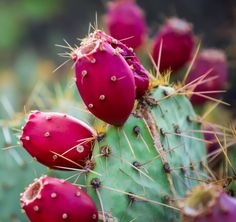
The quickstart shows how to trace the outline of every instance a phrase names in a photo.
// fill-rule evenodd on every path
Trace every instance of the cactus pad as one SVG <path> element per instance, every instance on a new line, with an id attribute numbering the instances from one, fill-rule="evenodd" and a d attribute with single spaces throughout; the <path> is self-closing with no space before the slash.
<path id="1" fill-rule="evenodd" d="M 160 86 L 155 89 L 138 104 L 134 114 L 130 116 L 126 123 L 121 127 L 108 126 L 103 138 L 94 149 L 93 157 L 96 163 L 93 174 L 90 173 L 87 180 L 87 190 L 104 212 L 109 214 L 121 221 L 177 221 L 179 217 L 178 212 L 179 210 L 177 200 L 183 196 L 189 190 L 198 184 L 197 180 L 205 177 L 203 168 L 204 164 L 205 146 L 203 142 L 201 133 L 199 133 L 199 124 L 195 121 L 196 117 L 191 105 L 185 96 L 174 95 L 174 88 Z"/>

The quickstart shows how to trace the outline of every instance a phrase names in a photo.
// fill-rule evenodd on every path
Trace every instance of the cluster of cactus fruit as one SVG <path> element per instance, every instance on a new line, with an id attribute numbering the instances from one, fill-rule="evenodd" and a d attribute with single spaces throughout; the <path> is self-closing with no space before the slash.
<path id="1" fill-rule="evenodd" d="M 191 25 L 185 21 L 175 18 L 168 19 L 156 37 L 152 56 L 157 65 L 157 74 L 152 74 L 146 70 L 132 49 L 139 47 L 145 39 L 146 26 L 142 12 L 133 0 L 120 0 L 111 4 L 106 19 L 107 26 L 112 37 L 100 30 L 96 30 L 83 39 L 79 46 L 70 52 L 70 58 L 74 61 L 75 75 L 75 82 L 81 97 L 88 110 L 92 113 L 95 124 L 75 118 L 68 114 L 56 112 L 31 111 L 22 129 L 20 139 L 21 144 L 33 159 L 52 169 L 74 173 L 74 184 L 65 179 L 44 175 L 33 181 L 21 195 L 20 203 L 22 208 L 31 222 L 47 221 L 56 222 L 66 221 L 71 222 L 129 222 L 133 221 L 188 222 L 234 222 L 236 217 L 236 200 L 228 194 L 228 189 L 234 190 L 234 181 L 224 190 L 224 186 L 218 183 L 210 183 L 213 176 L 207 165 L 206 141 L 215 139 L 217 135 L 211 126 L 202 130 L 201 119 L 195 113 L 187 95 L 192 95 L 191 102 L 199 104 L 210 98 L 202 93 L 208 91 L 214 98 L 222 88 L 227 77 L 226 62 L 223 52 L 215 50 L 202 50 L 182 86 L 169 84 L 169 74 L 159 74 L 171 69 L 175 72 L 182 68 L 192 57 L 195 41 Z M 206 75 L 213 80 L 220 75 L 213 86 L 209 80 L 205 80 Z M 126 39 L 127 31 L 136 38 Z M 117 40 L 124 38 L 125 42 Z M 214 70 L 209 70 L 214 65 Z M 203 132 L 208 132 L 204 137 Z"/>
<path id="2" fill-rule="evenodd" d="M 105 221 L 180 221 L 180 211 L 184 221 L 211 221 L 207 219 L 195 219 L 205 217 L 205 208 L 202 210 L 202 202 L 208 194 L 213 199 L 210 206 L 207 202 L 205 207 L 210 210 L 213 204 L 217 205 L 211 218 L 227 217 L 227 213 L 221 213 L 218 199 L 231 206 L 224 210 L 229 213 L 231 219 L 231 207 L 235 208 L 235 201 L 220 192 L 218 188 L 202 188 L 194 190 L 183 206 L 179 199 L 185 197 L 186 193 L 199 184 L 198 180 L 207 176 L 207 164 L 205 160 L 206 151 L 203 137 L 200 130 L 200 124 L 187 97 L 178 93 L 180 89 L 168 86 L 167 82 L 161 81 L 162 77 L 151 77 L 141 64 L 132 49 L 101 31 L 97 29 L 81 42 L 81 46 L 71 52 L 71 57 L 75 63 L 76 85 L 85 104 L 90 112 L 105 123 L 98 120 L 97 127 L 94 129 L 85 123 L 66 114 L 51 112 L 45 112 L 35 111 L 30 114 L 22 130 L 21 141 L 23 146 L 33 158 L 52 169 L 65 170 L 74 170 L 77 177 L 87 175 L 79 184 L 72 184 L 65 180 L 44 176 L 37 179 L 26 188 L 25 192 L 21 194 L 21 205 L 31 222 L 46 221 L 76 221 L 91 222 L 100 220 Z"/>

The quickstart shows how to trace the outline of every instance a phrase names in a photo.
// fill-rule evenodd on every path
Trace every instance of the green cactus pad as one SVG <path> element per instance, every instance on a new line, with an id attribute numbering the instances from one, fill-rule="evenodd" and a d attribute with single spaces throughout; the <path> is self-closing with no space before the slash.
<path id="1" fill-rule="evenodd" d="M 184 197 L 185 192 L 198 185 L 198 179 L 206 179 L 206 174 L 202 167 L 204 166 L 205 148 L 200 131 L 200 125 L 194 120 L 196 116 L 188 99 L 184 96 L 170 94 L 174 92 L 173 88 L 160 86 L 153 90 L 149 96 L 138 104 L 134 115 L 131 115 L 125 124 L 121 127 L 108 126 L 104 138 L 96 145 L 93 155 L 95 163 L 94 173 L 89 173 L 87 180 L 87 190 L 96 202 L 98 207 L 114 217 L 121 221 L 127 222 L 132 221 L 140 222 L 147 221 L 179 221 L 178 199 Z"/>

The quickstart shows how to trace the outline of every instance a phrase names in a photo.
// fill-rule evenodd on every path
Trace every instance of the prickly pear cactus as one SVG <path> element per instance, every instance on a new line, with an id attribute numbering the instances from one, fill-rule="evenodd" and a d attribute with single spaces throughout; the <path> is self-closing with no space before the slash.
<path id="1" fill-rule="evenodd" d="M 199 129 L 199 124 L 194 122 L 195 114 L 187 98 L 183 96 L 171 96 L 167 99 L 166 96 L 174 92 L 173 88 L 160 86 L 153 90 L 137 107 L 134 114 L 130 116 L 126 123 L 121 127 L 116 127 L 110 126 L 105 129 L 102 139 L 98 143 L 94 150 L 93 156 L 96 163 L 94 170 L 97 173 L 89 174 L 87 181 L 89 194 L 96 200 L 97 205 L 103 207 L 105 212 L 122 221 L 178 221 L 178 207 L 177 200 L 185 195 L 186 191 L 194 187 L 198 184 L 197 179 L 204 177 L 203 164 L 202 160 L 205 154 L 204 144 L 201 140 L 202 136 L 200 133 L 196 133 Z"/>
<path id="2" fill-rule="evenodd" d="M 180 208 L 178 200 L 184 197 L 187 191 L 198 185 L 201 180 L 208 178 L 205 163 L 205 142 L 201 133 L 199 122 L 188 99 L 181 90 L 170 86 L 163 76 L 155 77 L 148 73 L 142 65 L 132 50 L 120 42 L 100 31 L 96 31 L 82 41 L 81 46 L 72 51 L 70 55 L 75 64 L 76 84 L 82 99 L 90 112 L 101 120 L 95 119 L 94 132 L 92 138 L 95 145 L 91 147 L 91 158 L 86 160 L 85 166 L 80 165 L 73 168 L 67 164 L 65 153 L 76 152 L 84 152 L 83 147 L 91 140 L 91 136 L 83 138 L 78 135 L 78 144 L 68 147 L 67 151 L 59 149 L 62 143 L 71 144 L 71 139 L 63 130 L 63 123 L 60 118 L 54 118 L 60 114 L 53 114 L 52 118 L 44 118 L 43 122 L 34 122 L 34 125 L 29 117 L 25 125 L 30 124 L 31 137 L 28 137 L 29 130 L 23 126 L 21 139 L 27 139 L 27 144 L 21 143 L 26 150 L 29 148 L 35 150 L 33 157 L 39 159 L 43 150 L 50 153 L 55 147 L 57 158 L 64 158 L 63 165 L 64 169 L 75 170 L 75 176 L 86 175 L 86 180 L 77 181 L 78 185 L 85 189 L 95 202 L 99 212 L 97 217 L 90 217 L 82 222 L 98 221 L 98 216 L 101 221 L 113 222 L 118 221 L 135 221 L 139 222 L 148 221 L 166 221 L 171 222 L 180 220 Z M 57 200 L 66 196 L 66 200 L 75 200 L 75 196 L 67 195 L 55 196 L 54 191 L 60 188 L 56 186 L 49 197 L 48 192 L 44 193 L 42 188 L 48 185 L 42 183 L 38 186 L 34 186 L 40 179 L 29 186 L 22 195 L 23 208 L 32 222 L 37 222 L 44 218 L 53 218 L 52 222 L 58 222 L 62 220 L 76 222 L 67 211 L 69 205 L 63 205 Z M 48 167 L 52 167 L 56 161 L 51 154 L 46 162 L 40 161 Z M 55 201 L 56 210 L 51 209 L 47 212 L 40 210 L 50 205 Z M 32 195 L 27 195 L 28 189 Z M 81 134 L 80 129 L 75 132 Z M 41 144 L 42 139 L 45 143 Z"/>

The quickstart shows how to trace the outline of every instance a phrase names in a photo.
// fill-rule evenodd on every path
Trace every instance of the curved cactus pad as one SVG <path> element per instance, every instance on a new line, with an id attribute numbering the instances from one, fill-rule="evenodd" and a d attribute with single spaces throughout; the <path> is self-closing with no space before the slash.
<path id="1" fill-rule="evenodd" d="M 200 127 L 199 123 L 195 121 L 196 117 L 191 105 L 186 97 L 174 94 L 174 88 L 160 86 L 154 90 L 145 99 L 138 104 L 134 115 L 131 115 L 125 124 L 121 127 L 108 126 L 103 138 L 94 149 L 93 156 L 96 162 L 94 173 L 89 174 L 87 179 L 88 187 L 88 192 L 96 202 L 100 210 L 104 210 L 103 215 L 109 214 L 121 221 L 179 221 L 179 209 L 177 200 L 185 195 L 187 190 L 190 190 L 198 184 L 197 180 L 205 177 L 204 166 L 205 146 L 203 142 L 202 135 L 199 131 Z"/>

